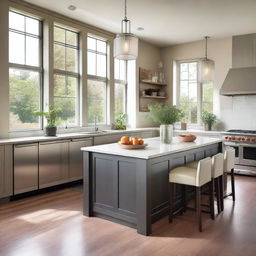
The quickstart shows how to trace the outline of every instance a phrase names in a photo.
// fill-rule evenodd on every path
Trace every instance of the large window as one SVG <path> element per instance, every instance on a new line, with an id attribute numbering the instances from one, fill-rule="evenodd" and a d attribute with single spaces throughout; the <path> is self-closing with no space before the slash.
<path id="1" fill-rule="evenodd" d="M 53 94 L 54 101 L 54 105 L 60 110 L 60 120 L 58 120 L 58 125 L 67 127 L 70 126 L 75 126 L 79 125 L 79 59 L 78 61 L 79 53 L 79 38 L 78 33 L 75 32 L 56 25 L 54 27 L 54 96 Z"/>
<path id="2" fill-rule="evenodd" d="M 186 62 L 179 62 L 177 70 L 178 86 L 178 99 L 177 101 L 179 106 L 184 112 L 185 116 L 184 121 L 193 124 L 201 124 L 201 115 L 202 111 L 212 112 L 213 108 L 213 87 L 212 83 L 203 84 L 199 82 L 199 78 L 200 61 L 188 61 Z"/>
<path id="3" fill-rule="evenodd" d="M 10 124 L 10 131 L 17 130 L 38 129 L 42 128 L 41 119 L 35 116 L 34 112 L 41 109 L 42 101 L 41 85 L 42 69 L 42 45 L 41 22 L 37 19 L 10 10 L 9 15 L 9 82 L 10 112 L 9 116 Z"/>
<path id="4" fill-rule="evenodd" d="M 88 80 L 87 87 L 88 109 L 88 124 L 96 122 L 98 123 L 105 124 L 106 122 L 106 100 L 107 70 L 107 44 L 105 41 L 95 38 L 91 36 L 88 36 L 87 41 L 87 66 Z"/>
<path id="5" fill-rule="evenodd" d="M 119 60 L 115 59 L 115 87 L 114 92 L 115 98 L 114 96 L 115 104 L 115 116 L 116 116 L 121 113 L 126 113 L 126 95 L 127 75 L 126 61 L 122 60 Z"/>

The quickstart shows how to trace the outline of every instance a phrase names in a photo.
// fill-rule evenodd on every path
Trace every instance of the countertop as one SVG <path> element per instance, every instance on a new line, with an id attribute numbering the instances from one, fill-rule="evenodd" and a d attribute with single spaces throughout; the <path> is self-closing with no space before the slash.
<path id="1" fill-rule="evenodd" d="M 155 127 L 151 128 L 139 128 L 123 130 L 104 130 L 107 132 L 97 133 L 87 133 L 86 131 L 82 132 L 68 133 L 57 134 L 57 136 L 38 136 L 24 137 L 14 138 L 0 139 L 0 145 L 3 144 L 15 144 L 26 143 L 41 142 L 52 141 L 69 139 L 78 138 L 90 138 L 98 136 L 102 136 L 119 134 L 123 134 L 131 132 L 138 132 L 159 130 L 159 128 Z"/>
<path id="2" fill-rule="evenodd" d="M 86 147 L 81 148 L 82 151 L 85 151 L 115 155 L 144 159 L 149 159 L 158 157 L 171 154 L 188 150 L 194 149 L 213 144 L 218 143 L 223 141 L 219 138 L 205 137 L 197 137 L 196 142 L 180 142 L 180 138 L 174 136 L 172 144 L 169 145 L 160 143 L 160 137 L 156 137 L 143 140 L 149 145 L 145 149 L 129 150 L 123 149 L 116 143 L 102 145 Z"/>

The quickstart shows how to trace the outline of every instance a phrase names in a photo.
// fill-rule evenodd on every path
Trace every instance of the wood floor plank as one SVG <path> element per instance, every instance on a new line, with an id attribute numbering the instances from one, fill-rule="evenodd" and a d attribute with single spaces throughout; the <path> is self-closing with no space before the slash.
<path id="1" fill-rule="evenodd" d="M 203 214 L 203 233 L 198 232 L 195 212 L 189 210 L 182 216 L 175 217 L 172 224 L 168 223 L 167 217 L 162 219 L 153 225 L 151 236 L 147 237 L 137 234 L 136 230 L 122 225 L 98 218 L 89 218 L 82 215 L 82 190 L 75 188 L 66 188 L 61 190 L 22 199 L 0 205 L 0 256 L 7 256 L 57 256 L 110 256 L 114 255 L 135 256 L 164 256 L 168 255 L 175 256 L 191 256 L 196 255 L 219 256 L 252 256 L 256 255 L 256 178 L 236 176 L 236 203 L 230 198 L 225 199 L 225 210 L 213 221 L 208 214 Z"/>

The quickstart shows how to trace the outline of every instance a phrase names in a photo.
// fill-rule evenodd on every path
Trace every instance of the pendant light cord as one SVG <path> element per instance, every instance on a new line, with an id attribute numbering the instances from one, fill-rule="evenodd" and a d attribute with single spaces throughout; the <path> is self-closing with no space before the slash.
<path id="1" fill-rule="evenodd" d="M 125 0 L 125 17 L 124 19 L 126 22 L 127 18 L 127 0 Z"/>
<path id="2" fill-rule="evenodd" d="M 208 43 L 208 39 L 211 38 L 209 36 L 205 36 L 205 57 L 207 60 L 207 48 L 208 44 L 206 43 Z"/>

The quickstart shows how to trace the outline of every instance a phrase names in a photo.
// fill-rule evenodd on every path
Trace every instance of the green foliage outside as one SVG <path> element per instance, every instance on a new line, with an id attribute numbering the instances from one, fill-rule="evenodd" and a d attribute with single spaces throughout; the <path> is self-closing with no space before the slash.
<path id="1" fill-rule="evenodd" d="M 176 122 L 180 121 L 183 116 L 183 111 L 174 106 L 169 106 L 159 103 L 155 103 L 157 104 L 149 104 L 148 106 L 150 113 L 148 117 L 150 119 L 154 122 L 159 124 L 163 124 L 167 125 L 176 123 Z"/>

